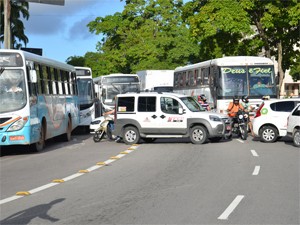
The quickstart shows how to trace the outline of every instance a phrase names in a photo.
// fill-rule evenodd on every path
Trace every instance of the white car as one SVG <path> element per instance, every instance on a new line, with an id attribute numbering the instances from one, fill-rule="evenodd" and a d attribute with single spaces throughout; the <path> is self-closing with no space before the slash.
<path id="1" fill-rule="evenodd" d="M 288 136 L 293 138 L 293 142 L 296 147 L 300 147 L 300 104 L 298 104 L 290 114 L 288 117 L 287 130 L 287 134 Z"/>
<path id="2" fill-rule="evenodd" d="M 300 98 L 291 98 L 287 99 L 283 99 L 265 100 L 259 107 L 256 112 L 256 114 L 252 122 L 253 126 L 253 131 L 255 136 L 260 137 L 261 141 L 266 142 L 270 142 L 268 143 L 274 142 L 279 138 L 277 137 L 282 137 L 287 135 L 287 119 L 290 113 L 300 101 Z"/>

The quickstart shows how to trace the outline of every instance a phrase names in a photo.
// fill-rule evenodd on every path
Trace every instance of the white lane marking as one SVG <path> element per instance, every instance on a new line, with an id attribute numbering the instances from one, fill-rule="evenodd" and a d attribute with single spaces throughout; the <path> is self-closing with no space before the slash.
<path id="1" fill-rule="evenodd" d="M 127 154 L 119 154 L 115 157 L 118 159 L 109 159 L 104 162 L 106 164 L 104 165 L 96 165 L 91 167 L 87 169 L 89 172 L 93 171 L 111 163 L 125 156 Z M 44 190 L 57 185 L 61 183 L 60 182 L 56 183 L 57 182 L 53 182 L 47 184 L 28 191 L 31 194 L 33 194 Z M 20 198 L 25 197 L 20 195 L 19 195 L 16 195 L 3 199 L 0 200 L 0 205 L 13 201 Z M 65 181 L 65 182 L 76 178 L 85 174 L 86 173 L 76 173 L 74 174 L 69 176 L 62 179 L 61 180 Z M 131 147 L 124 151 L 124 152 L 129 153 L 133 152 L 133 150 L 135 150 L 140 146 L 138 145 L 132 145 Z"/>
<path id="2" fill-rule="evenodd" d="M 254 170 L 252 174 L 253 176 L 254 174 L 254 176 L 259 174 L 260 168 L 260 166 L 255 166 Z"/>
<path id="3" fill-rule="evenodd" d="M 234 210 L 238 205 L 244 197 L 244 195 L 238 195 L 233 201 L 227 208 L 218 218 L 220 220 L 227 220 L 229 216 Z"/>
<path id="4" fill-rule="evenodd" d="M 23 196 L 19 196 L 15 195 L 15 196 L 10 197 L 0 200 L 0 205 L 7 203 L 20 198 L 25 197 Z"/>
<path id="5" fill-rule="evenodd" d="M 255 150 L 251 150 L 252 155 L 255 157 L 259 157 L 259 156 Z"/>
<path id="6" fill-rule="evenodd" d="M 77 173 L 72 175 L 71 175 L 62 179 L 62 180 L 67 181 L 74 179 L 85 174 L 81 173 Z"/>
<path id="7" fill-rule="evenodd" d="M 38 193 L 36 192 L 42 191 L 46 189 L 50 188 L 59 184 L 60 183 L 51 183 L 44 185 L 37 188 L 33 189 L 29 191 L 27 191 L 31 194 Z"/>
<path id="8" fill-rule="evenodd" d="M 244 141 L 239 139 L 235 139 L 238 141 L 242 143 L 244 143 Z"/>

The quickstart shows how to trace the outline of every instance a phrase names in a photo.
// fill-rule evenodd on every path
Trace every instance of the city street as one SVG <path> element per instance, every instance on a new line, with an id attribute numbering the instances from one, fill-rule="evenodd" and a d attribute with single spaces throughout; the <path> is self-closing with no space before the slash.
<path id="1" fill-rule="evenodd" d="M 19 148 L 9 149 L 2 149 L 1 166 L 1 224 L 141 224 L 299 224 L 299 179 L 299 149 L 293 146 L 291 140 L 284 138 L 275 143 L 266 144 L 250 136 L 246 141 L 236 138 L 215 143 L 196 145 L 191 144 L 188 139 L 162 139 L 150 144 L 143 143 L 133 146 L 103 140 L 99 143 L 94 143 L 91 135 L 74 135 L 69 143 L 51 140 L 47 142 L 47 148 L 42 153 L 29 153 Z"/>

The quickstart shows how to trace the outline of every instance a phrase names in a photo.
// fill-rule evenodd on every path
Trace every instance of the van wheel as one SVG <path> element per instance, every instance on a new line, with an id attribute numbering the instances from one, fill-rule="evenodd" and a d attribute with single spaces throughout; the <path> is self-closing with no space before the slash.
<path id="1" fill-rule="evenodd" d="M 276 128 L 272 126 L 263 126 L 260 131 L 260 135 L 261 141 L 268 143 L 271 143 L 276 141 L 278 137 L 278 133 Z"/>
<path id="2" fill-rule="evenodd" d="M 124 128 L 123 140 L 125 143 L 125 144 L 129 145 L 136 144 L 138 143 L 140 139 L 140 135 L 138 130 L 137 129 L 137 128 L 131 126 Z"/>
<path id="3" fill-rule="evenodd" d="M 206 129 L 202 126 L 196 126 L 190 129 L 190 139 L 193 144 L 202 144 L 206 142 L 208 135 L 208 133 Z"/>
<path id="4" fill-rule="evenodd" d="M 299 129 L 295 131 L 293 135 L 293 140 L 294 146 L 298 147 L 299 149 L 300 147 L 300 130 Z"/>

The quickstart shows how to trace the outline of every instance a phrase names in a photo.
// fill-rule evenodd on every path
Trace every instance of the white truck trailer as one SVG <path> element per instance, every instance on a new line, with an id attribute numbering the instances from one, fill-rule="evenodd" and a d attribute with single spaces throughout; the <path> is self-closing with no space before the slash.
<path id="1" fill-rule="evenodd" d="M 141 90 L 147 90 L 151 91 L 155 90 L 162 91 L 172 91 L 173 89 L 174 74 L 174 70 L 145 70 L 141 71 L 138 71 L 137 74 L 139 76 L 141 84 Z"/>

